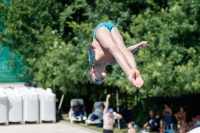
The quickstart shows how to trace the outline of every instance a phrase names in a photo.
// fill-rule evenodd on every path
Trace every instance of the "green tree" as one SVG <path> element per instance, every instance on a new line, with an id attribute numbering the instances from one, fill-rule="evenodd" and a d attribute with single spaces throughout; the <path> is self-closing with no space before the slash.
<path id="1" fill-rule="evenodd" d="M 199 55 L 200 49 L 199 38 L 200 10 L 199 6 L 200 4 L 198 0 L 186 1 L 181 0 L 177 1 L 173 0 L 162 1 L 156 0 L 129 0 L 125 1 L 115 0 L 75 0 L 66 2 L 53 0 L 45 0 L 41 1 L 35 0 L 16 0 L 10 2 L 10 6 L 6 7 L 5 2 L 1 2 L 0 7 L 0 11 L 3 16 L 0 21 L 6 28 L 0 35 L 1 40 L 4 44 L 9 46 L 12 50 L 18 52 L 30 66 L 30 75 L 40 86 L 47 87 L 52 87 L 56 90 L 60 90 L 65 93 L 81 94 L 85 95 L 92 92 L 95 92 L 95 88 L 106 90 L 106 88 L 119 87 L 122 92 L 130 94 L 135 93 L 137 89 L 132 88 L 129 84 L 125 75 L 118 65 L 108 67 L 108 75 L 104 84 L 98 87 L 91 84 L 88 77 L 88 71 L 90 67 L 87 57 L 86 45 L 91 43 L 93 31 L 95 27 L 98 23 L 106 21 L 115 23 L 123 37 L 126 45 L 129 46 L 144 40 L 148 41 L 149 45 L 146 49 L 140 50 L 134 53 L 138 67 L 145 81 L 145 85 L 140 89 L 140 93 L 151 96 L 155 96 L 161 93 L 167 96 L 180 96 L 184 94 L 198 93 L 200 89 L 200 85 L 199 81 L 200 75 Z"/>

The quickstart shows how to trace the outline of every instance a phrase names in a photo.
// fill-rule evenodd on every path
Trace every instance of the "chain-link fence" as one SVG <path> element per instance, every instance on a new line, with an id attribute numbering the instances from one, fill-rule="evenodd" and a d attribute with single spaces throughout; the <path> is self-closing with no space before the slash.
<path id="1" fill-rule="evenodd" d="M 16 54 L 11 54 L 10 51 L 9 47 L 6 46 L 2 47 L 0 43 L 0 45 L 0 76 L 0 83 L 11 82 L 27 82 L 28 80 L 27 74 L 24 72 L 23 68 L 25 65 L 20 57 Z"/>
<path id="2" fill-rule="evenodd" d="M 26 64 L 22 62 L 24 61 L 15 53 L 14 55 L 13 53 L 11 54 L 9 47 L 5 46 L 2 46 L 1 42 L 0 45 L 0 83 L 11 82 L 26 82 L 28 81 L 28 77 L 26 73 L 23 69 L 23 68 L 25 65 Z M 0 24 L 0 32 L 1 32 L 7 28 L 4 25 Z M 5 3 L 8 7 L 10 4 L 10 0 L 6 0 Z M 1 12 L 0 14 L 0 19 L 3 19 Z M 2 1 L 0 0 L 0 1 L 1 3 Z"/>

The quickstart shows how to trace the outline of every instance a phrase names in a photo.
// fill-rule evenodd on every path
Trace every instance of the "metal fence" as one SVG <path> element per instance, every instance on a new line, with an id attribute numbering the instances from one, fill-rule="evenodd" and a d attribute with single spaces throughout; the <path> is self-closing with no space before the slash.
<path id="1" fill-rule="evenodd" d="M 22 62 L 24 61 L 16 54 L 11 54 L 10 51 L 9 47 L 6 46 L 2 47 L 1 43 L 0 46 L 0 77 L 0 83 L 11 82 L 26 82 L 28 81 L 28 77 L 26 73 L 23 69 L 23 68 L 25 65 L 26 64 Z"/>

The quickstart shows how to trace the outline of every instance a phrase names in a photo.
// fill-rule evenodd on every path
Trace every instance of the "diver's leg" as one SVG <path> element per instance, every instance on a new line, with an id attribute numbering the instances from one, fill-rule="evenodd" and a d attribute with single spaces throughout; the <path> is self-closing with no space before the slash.
<path id="1" fill-rule="evenodd" d="M 118 63 L 122 68 L 127 75 L 129 73 L 127 72 L 131 70 L 129 69 L 131 69 L 127 63 L 127 62 L 123 54 L 117 46 L 111 35 L 111 32 L 105 27 L 100 27 L 96 32 L 97 39 L 100 43 L 105 49 L 109 50 L 114 57 Z"/>
<path id="2" fill-rule="evenodd" d="M 112 27 L 111 34 L 112 36 L 119 49 L 121 50 L 124 55 L 124 56 L 126 59 L 131 69 L 137 69 L 136 63 L 133 55 L 126 47 L 124 43 L 123 39 L 118 30 L 115 26 L 113 29 Z"/>
<path id="3" fill-rule="evenodd" d="M 122 52 L 118 47 L 112 36 L 110 31 L 105 27 L 103 27 L 99 28 L 96 32 L 96 35 L 98 40 L 103 47 L 111 52 L 112 56 L 113 55 L 117 62 L 121 67 L 128 77 L 129 80 L 132 85 L 137 87 L 141 87 L 141 85 L 136 83 L 136 78 L 134 78 L 135 76 L 133 71 L 128 64 L 128 63 Z"/>
<path id="4" fill-rule="evenodd" d="M 133 71 L 132 74 L 133 78 L 135 78 L 136 82 L 136 88 L 137 86 L 141 87 L 144 83 L 144 82 L 141 76 L 139 71 L 137 69 L 136 63 L 133 55 L 126 47 L 124 43 L 123 39 L 118 30 L 115 26 L 113 29 L 112 27 L 111 33 L 112 37 L 120 50 L 121 50 L 124 55 L 124 57 L 125 57 L 128 64 Z"/>

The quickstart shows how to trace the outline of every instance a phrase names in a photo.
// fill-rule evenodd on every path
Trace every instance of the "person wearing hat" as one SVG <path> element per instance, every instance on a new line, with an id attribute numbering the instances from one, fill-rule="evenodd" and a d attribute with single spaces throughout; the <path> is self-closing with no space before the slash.
<path id="1" fill-rule="evenodd" d="M 108 109 L 109 105 L 109 99 L 111 95 L 109 93 L 106 98 L 106 102 L 105 107 L 103 113 L 103 133 L 113 133 L 113 125 L 115 121 L 115 119 L 122 119 L 122 116 L 119 114 L 115 112 L 113 112 L 115 111 L 111 108 Z"/>

